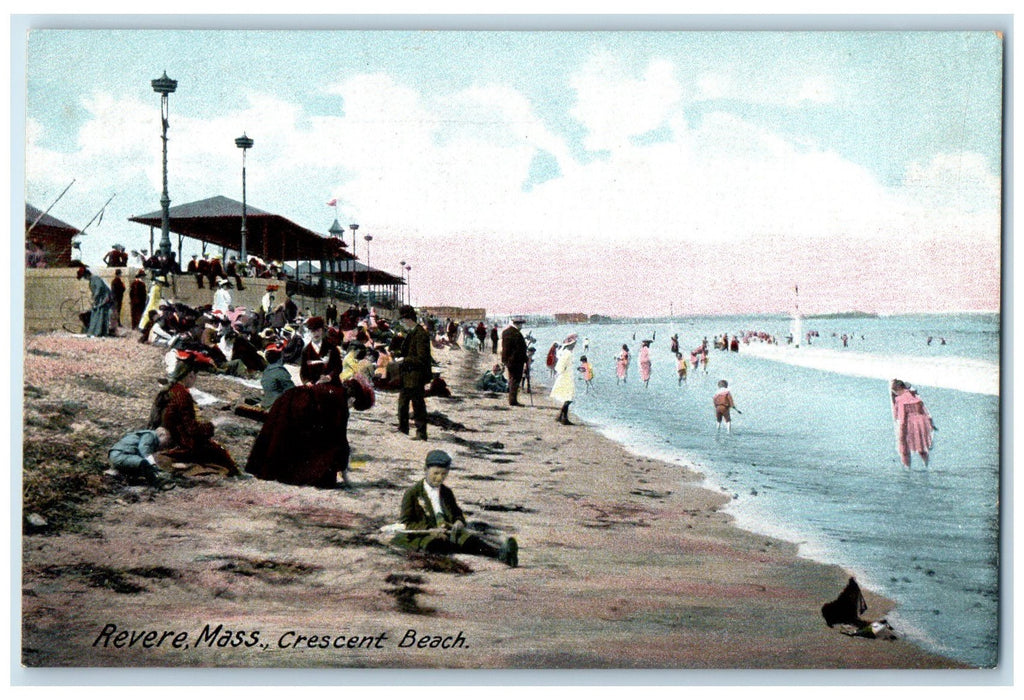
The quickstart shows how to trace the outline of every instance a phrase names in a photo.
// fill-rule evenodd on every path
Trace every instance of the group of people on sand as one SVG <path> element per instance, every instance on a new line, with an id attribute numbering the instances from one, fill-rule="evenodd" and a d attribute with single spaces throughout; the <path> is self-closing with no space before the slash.
<path id="1" fill-rule="evenodd" d="M 277 329 L 270 315 L 214 314 L 209 307 L 191 310 L 192 328 L 182 328 L 164 357 L 169 373 L 153 399 L 147 426 L 127 432 L 107 452 L 113 471 L 131 482 L 141 482 L 157 489 L 170 489 L 186 480 L 203 477 L 254 478 L 322 488 L 350 487 L 348 468 L 350 448 L 347 436 L 350 411 L 372 408 L 378 391 L 397 391 L 398 431 L 408 434 L 414 425 L 416 439 L 427 440 L 427 416 L 425 401 L 429 386 L 441 378 L 431 355 L 430 336 L 412 306 L 401 306 L 394 327 L 368 310 L 353 307 L 329 326 L 321 316 L 297 317 Z M 429 553 L 462 552 L 492 556 L 514 567 L 518 564 L 518 546 L 513 538 L 498 546 L 483 534 L 470 532 L 450 490 L 442 484 L 452 461 L 444 452 L 433 451 L 428 455 L 427 477 L 412 487 L 403 502 L 399 521 L 410 535 L 422 530 L 418 536 L 396 538 L 396 545 Z M 228 374 L 215 350 L 229 332 L 253 348 L 259 363 L 247 376 L 259 374 L 263 397 L 235 406 L 235 414 L 262 422 L 243 469 L 215 438 L 215 424 L 203 418 L 192 391 L 201 376 Z M 409 494 L 424 494 L 425 501 Z"/>

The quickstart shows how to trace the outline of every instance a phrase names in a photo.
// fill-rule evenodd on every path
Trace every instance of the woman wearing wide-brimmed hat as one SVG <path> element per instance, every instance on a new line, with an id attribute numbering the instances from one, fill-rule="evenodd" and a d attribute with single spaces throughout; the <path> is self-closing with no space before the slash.
<path id="1" fill-rule="evenodd" d="M 565 425 L 571 425 L 568 416 L 569 405 L 575 399 L 575 383 L 573 361 L 573 350 L 577 341 L 577 334 L 571 334 L 561 342 L 561 347 L 558 351 L 555 366 L 556 378 L 550 393 L 551 397 L 563 402 L 558 416 L 556 420 Z"/>

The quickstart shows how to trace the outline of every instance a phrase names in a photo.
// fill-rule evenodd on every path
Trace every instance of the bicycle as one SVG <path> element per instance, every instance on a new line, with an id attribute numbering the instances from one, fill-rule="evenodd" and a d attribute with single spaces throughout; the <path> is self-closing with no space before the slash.
<path id="1" fill-rule="evenodd" d="M 59 316 L 62 328 L 69 333 L 82 334 L 86 332 L 91 311 L 91 303 L 85 292 L 78 295 L 64 299 L 59 306 Z"/>

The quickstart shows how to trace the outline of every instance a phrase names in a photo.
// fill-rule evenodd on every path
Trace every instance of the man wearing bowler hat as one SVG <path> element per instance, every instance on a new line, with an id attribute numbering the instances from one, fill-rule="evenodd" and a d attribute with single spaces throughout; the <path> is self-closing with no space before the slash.
<path id="1" fill-rule="evenodd" d="M 415 309 L 407 304 L 399 308 L 399 323 L 407 334 L 401 347 L 399 362 L 401 385 L 398 401 L 398 414 L 399 432 L 409 434 L 409 407 L 411 402 L 416 432 L 415 439 L 427 441 L 427 415 L 425 403 L 425 386 L 432 378 L 432 363 L 430 347 L 430 338 L 427 332 L 417 321 Z"/>
<path id="2" fill-rule="evenodd" d="M 518 566 L 518 545 L 515 538 L 508 538 L 498 546 L 467 530 L 465 517 L 457 503 L 452 490 L 443 484 L 451 467 L 451 457 L 443 450 L 431 450 L 425 457 L 425 477 L 406 491 L 402 500 L 400 522 L 405 529 L 394 537 L 392 544 L 414 550 L 438 554 L 464 553 L 495 558 L 511 567 Z"/>
<path id="3" fill-rule="evenodd" d="M 523 406 L 518 400 L 518 392 L 523 379 L 524 369 L 527 359 L 527 347 L 525 339 L 519 329 L 525 321 L 520 316 L 512 319 L 508 327 L 503 330 L 501 337 L 502 350 L 501 355 L 502 362 L 505 366 L 509 376 L 508 400 L 509 406 Z"/>

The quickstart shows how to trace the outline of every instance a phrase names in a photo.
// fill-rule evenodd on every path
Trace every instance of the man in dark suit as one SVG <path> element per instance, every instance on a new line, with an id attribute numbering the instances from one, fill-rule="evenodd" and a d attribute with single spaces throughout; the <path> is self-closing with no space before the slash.
<path id="1" fill-rule="evenodd" d="M 123 303 L 123 299 L 127 288 L 122 276 L 122 270 L 119 268 L 115 270 L 115 274 L 111 281 L 110 285 L 113 302 L 113 307 L 111 313 L 111 327 L 112 331 L 117 329 L 121 324 L 121 315 Z"/>
<path id="2" fill-rule="evenodd" d="M 392 544 L 414 550 L 438 554 L 464 553 L 495 558 L 512 567 L 518 566 L 518 544 L 514 538 L 507 538 L 500 547 L 467 530 L 465 516 L 458 505 L 453 493 L 444 483 L 451 465 L 451 457 L 443 450 L 431 450 L 425 458 L 425 477 L 407 490 L 402 500 L 400 522 L 405 529 L 394 537 Z"/>
<path id="3" fill-rule="evenodd" d="M 398 402 L 398 413 L 399 431 L 409 434 L 409 405 L 412 404 L 413 420 L 416 426 L 416 440 L 427 440 L 427 416 L 425 402 L 425 386 L 432 378 L 432 361 L 430 349 L 430 337 L 424 328 L 418 324 L 415 309 L 411 306 L 405 305 L 399 308 L 399 322 L 406 333 L 399 355 L 401 384 Z"/>
<path id="4" fill-rule="evenodd" d="M 516 317 L 503 331 L 501 337 L 501 344 L 502 348 L 501 355 L 502 362 L 505 366 L 509 376 L 508 400 L 509 406 L 523 406 L 518 400 L 518 392 L 523 378 L 525 365 L 527 358 L 527 344 L 519 328 L 525 323 L 523 318 Z"/>
<path id="5" fill-rule="evenodd" d="M 146 305 L 148 293 L 145 281 L 146 274 L 144 270 L 139 270 L 135 278 L 130 285 L 128 290 L 131 320 L 131 328 L 138 328 Z"/>

